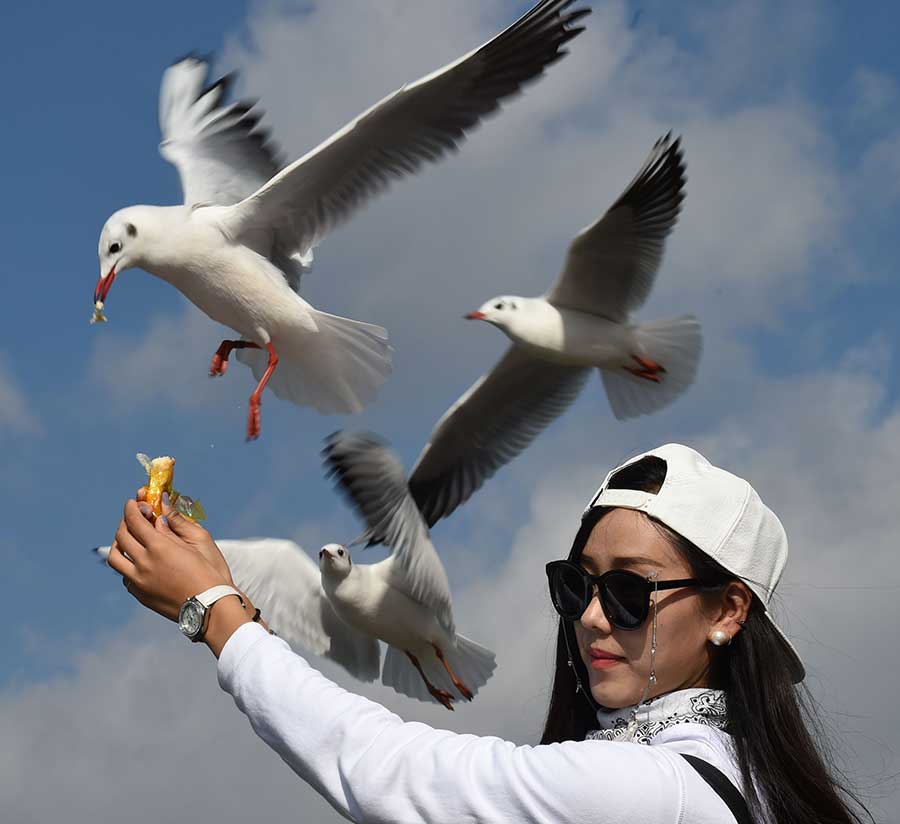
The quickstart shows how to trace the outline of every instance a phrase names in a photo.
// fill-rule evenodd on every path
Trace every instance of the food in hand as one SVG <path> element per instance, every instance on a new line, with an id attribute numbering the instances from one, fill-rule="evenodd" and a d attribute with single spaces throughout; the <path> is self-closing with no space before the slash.
<path id="1" fill-rule="evenodd" d="M 152 508 L 156 516 L 162 515 L 162 497 L 164 492 L 168 494 L 171 506 L 192 521 L 202 520 L 207 517 L 202 505 L 199 501 L 193 499 L 174 490 L 172 486 L 174 473 L 175 459 L 168 456 L 163 456 L 151 459 L 145 453 L 138 453 L 136 457 L 146 471 L 149 477 L 148 483 L 144 488 L 144 499 Z"/>

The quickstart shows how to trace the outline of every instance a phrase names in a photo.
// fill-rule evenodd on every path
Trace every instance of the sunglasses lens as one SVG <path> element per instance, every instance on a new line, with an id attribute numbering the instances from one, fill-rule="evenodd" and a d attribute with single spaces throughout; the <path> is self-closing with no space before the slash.
<path id="1" fill-rule="evenodd" d="M 581 617 L 588 605 L 592 596 L 592 584 L 578 569 L 568 565 L 562 564 L 555 567 L 551 576 L 551 596 L 558 613 L 563 617 L 572 620 L 576 620 Z"/>
<path id="2" fill-rule="evenodd" d="M 637 575 L 626 572 L 612 572 L 602 582 L 604 591 L 601 598 L 604 610 L 610 622 L 621 629 L 635 629 L 645 620 L 649 606 L 649 600 L 645 581 Z"/>

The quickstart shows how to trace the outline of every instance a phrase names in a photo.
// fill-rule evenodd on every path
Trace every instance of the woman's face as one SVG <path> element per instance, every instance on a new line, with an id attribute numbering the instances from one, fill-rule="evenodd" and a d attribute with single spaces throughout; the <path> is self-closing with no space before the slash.
<path id="1" fill-rule="evenodd" d="M 595 596 L 575 627 L 579 651 L 588 673 L 591 692 L 597 703 L 608 708 L 624 708 L 640 701 L 650 674 L 650 654 L 653 607 L 643 625 L 634 631 L 612 627 Z M 658 592 L 657 599 L 657 649 L 655 667 L 657 680 L 648 697 L 683 688 L 707 686 L 710 660 L 708 636 L 713 622 L 705 612 L 697 589 L 688 587 Z M 643 513 L 627 509 L 612 509 L 593 528 L 579 561 L 583 568 L 592 575 L 600 575 L 612 569 L 624 569 L 646 576 L 656 571 L 659 582 L 693 577 L 692 569 Z"/>

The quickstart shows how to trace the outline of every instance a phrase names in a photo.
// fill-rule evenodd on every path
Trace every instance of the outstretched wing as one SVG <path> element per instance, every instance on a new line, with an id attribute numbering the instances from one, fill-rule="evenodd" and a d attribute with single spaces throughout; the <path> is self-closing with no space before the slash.
<path id="1" fill-rule="evenodd" d="M 385 98 L 286 169 L 221 218 L 235 238 L 260 227 L 275 227 L 282 246 L 303 254 L 369 199 L 386 188 L 392 180 L 416 173 L 425 162 L 436 162 L 463 142 L 467 133 L 498 108 L 501 101 L 519 92 L 524 84 L 542 74 L 545 68 L 567 54 L 562 46 L 584 29 L 573 24 L 589 12 L 586 8 L 568 10 L 575 0 L 542 0 L 517 22 L 486 44 L 453 63 L 402 88 Z"/>
<path id="2" fill-rule="evenodd" d="M 674 140 L 668 134 L 656 142 L 647 160 L 626 190 L 600 220 L 580 232 L 571 245 L 563 272 L 546 297 L 548 301 L 557 305 L 597 314 L 618 322 L 625 322 L 629 313 L 645 301 L 653 285 L 664 251 L 664 244 L 676 221 L 684 198 L 685 166 L 679 138 Z"/>
<path id="3" fill-rule="evenodd" d="M 517 456 L 557 417 L 574 401 L 590 374 L 590 369 L 558 365 L 534 358 L 514 344 L 493 369 L 477 381 L 444 415 L 436 425 L 410 476 L 409 487 L 426 523 L 430 526 L 450 514 L 476 491 L 501 467 Z"/>
<path id="4" fill-rule="evenodd" d="M 322 592 L 319 568 L 298 545 L 288 540 L 263 538 L 244 540 L 221 540 L 216 543 L 227 562 L 236 586 L 259 608 L 268 625 L 299 653 L 313 653 L 330 659 L 342 666 L 353 676 L 363 681 L 378 680 L 380 668 L 380 648 L 377 640 L 356 631 L 338 617 Z M 105 561 L 109 554 L 109 545 L 94 548 L 95 553 Z"/>
<path id="5" fill-rule="evenodd" d="M 335 478 L 351 503 L 366 523 L 368 530 L 383 535 L 382 542 L 392 549 L 391 563 L 387 565 L 389 582 L 395 587 L 433 610 L 441 624 L 452 636 L 454 631 L 449 584 L 444 568 L 430 539 L 428 530 L 408 489 L 404 469 L 398 458 L 383 440 L 369 434 L 337 432 L 329 437 L 323 450 L 324 462 L 330 477 Z"/>
<path id="6" fill-rule="evenodd" d="M 212 204 L 224 206 L 232 205 L 246 198 L 270 180 L 281 167 L 275 150 L 268 140 L 266 132 L 257 127 L 259 115 L 252 111 L 252 104 L 241 102 L 224 104 L 232 76 L 226 76 L 207 86 L 209 63 L 194 57 L 187 57 L 169 67 L 163 74 L 159 104 L 159 119 L 162 136 L 160 152 L 179 172 L 186 205 Z"/>
<path id="7" fill-rule="evenodd" d="M 288 540 L 265 538 L 244 540 L 221 540 L 216 543 L 228 563 L 236 586 L 246 593 L 274 631 L 300 652 L 307 651 L 329 658 L 344 667 L 350 674 L 363 681 L 374 681 L 380 676 L 380 649 L 377 640 L 354 629 L 337 616 L 321 589 L 321 575 L 317 565 L 297 544 Z"/>

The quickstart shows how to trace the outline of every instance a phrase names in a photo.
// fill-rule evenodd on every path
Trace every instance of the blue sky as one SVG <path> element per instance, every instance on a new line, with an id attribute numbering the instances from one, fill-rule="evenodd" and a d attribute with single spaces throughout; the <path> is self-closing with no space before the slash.
<path id="1" fill-rule="evenodd" d="M 117 683 L 120 665 L 148 689 L 161 687 L 150 670 L 181 665 L 198 690 L 216 691 L 211 669 L 183 648 L 171 629 L 146 619 L 88 549 L 112 538 L 124 499 L 142 480 L 134 452 L 176 455 L 178 487 L 205 501 L 213 533 L 222 537 L 288 536 L 315 552 L 324 541 L 351 538 L 358 524 L 322 476 L 318 455 L 323 436 L 341 427 L 370 428 L 389 438 L 410 465 L 439 415 L 505 348 L 498 332 L 459 319 L 495 293 L 539 294 L 554 277 L 571 236 L 611 204 L 659 134 L 671 128 L 683 134 L 689 176 L 686 205 L 643 319 L 692 311 L 704 324 L 706 347 L 698 381 L 685 398 L 659 415 L 622 425 L 612 417 L 598 381 L 534 446 L 434 533 L 457 598 L 460 629 L 483 625 L 509 673 L 543 678 L 548 614 L 536 609 L 531 641 L 502 634 L 527 591 L 539 600 L 543 562 L 566 552 L 580 508 L 613 462 L 664 440 L 684 440 L 752 480 L 788 526 L 793 556 L 783 588 L 784 612 L 812 669 L 811 685 L 858 752 L 865 783 L 896 771 L 897 712 L 872 685 L 900 672 L 870 645 L 866 627 L 897 625 L 897 460 L 900 456 L 900 384 L 896 378 L 900 178 L 900 62 L 895 43 L 900 14 L 887 2 L 855 12 L 849 4 L 750 0 L 719 5 L 600 2 L 568 59 L 478 132 L 456 157 L 396 186 L 323 243 L 302 291 L 318 308 L 386 325 L 396 345 L 396 372 L 372 408 L 356 418 L 326 418 L 266 397 L 260 442 L 242 440 L 251 375 L 236 363 L 225 378 L 211 383 L 205 369 L 223 333 L 165 284 L 137 270 L 120 277 L 109 295 L 106 326 L 89 326 L 99 230 L 110 213 L 132 203 L 175 203 L 181 195 L 176 174 L 158 155 L 157 94 L 163 68 L 186 52 L 217 54 L 216 71 L 239 70 L 238 94 L 258 98 L 285 156 L 298 156 L 388 91 L 458 56 L 507 24 L 528 4 L 502 1 L 335 0 L 330 3 L 18 4 L 5 12 L 1 54 L 8 118 L 2 131 L 7 308 L 0 348 L 0 439 L 11 467 L 0 480 L 5 515 L 0 530 L 9 631 L 0 634 L 0 719 L 21 721 L 21 763 L 59 757 L 23 724 L 59 703 L 81 718 L 102 718 L 95 696 Z M 497 710 L 513 674 L 454 724 L 529 741 L 535 731 Z M 85 790 L 55 797 L 80 820 L 113 812 Z M 423 707 L 375 691 L 403 716 L 446 722 Z M 96 754 L 105 744 L 86 727 L 66 741 Z M 900 812 L 896 786 L 882 784 L 882 810 Z M 273 816 L 294 791 L 287 775 L 273 794 Z M 521 697 L 540 723 L 542 683 Z M 0 791 L 27 810 L 25 789 L 0 782 Z M 482 587 L 510 596 L 485 613 Z M 236 742 L 250 737 L 245 728 L 228 727 Z"/>

